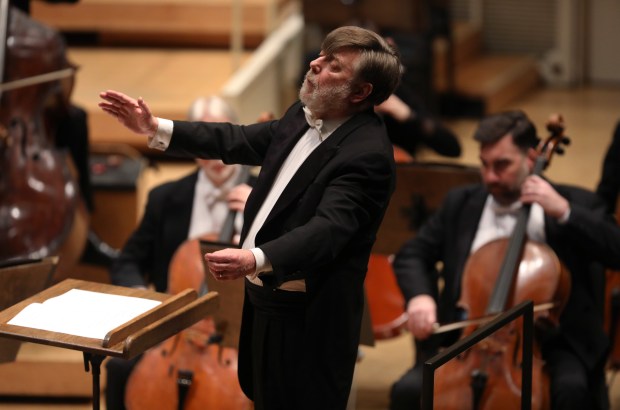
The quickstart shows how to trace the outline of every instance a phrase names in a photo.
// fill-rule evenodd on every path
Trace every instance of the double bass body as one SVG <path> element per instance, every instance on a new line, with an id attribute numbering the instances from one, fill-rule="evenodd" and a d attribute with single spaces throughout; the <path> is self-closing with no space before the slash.
<path id="1" fill-rule="evenodd" d="M 57 272 L 77 262 L 85 245 L 88 226 L 88 217 L 67 153 L 55 148 L 55 135 L 56 127 L 68 108 L 71 85 L 60 80 L 73 76 L 73 68 L 65 57 L 65 45 L 59 33 L 31 19 L 16 9 L 9 8 L 7 13 L 1 14 L 4 43 L 0 45 L 4 63 L 0 69 L 4 89 L 0 87 L 0 193 L 0 259 L 25 258 L 39 258 L 58 254 L 62 256 Z"/>

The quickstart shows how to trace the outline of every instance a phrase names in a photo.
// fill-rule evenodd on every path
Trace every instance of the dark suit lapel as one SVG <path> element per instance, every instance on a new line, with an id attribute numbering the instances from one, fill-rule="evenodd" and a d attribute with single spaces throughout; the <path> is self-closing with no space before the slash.
<path id="1" fill-rule="evenodd" d="M 172 227 L 173 227 L 175 236 L 178 235 L 183 238 L 183 242 L 187 237 L 190 226 L 193 203 L 195 186 L 197 181 L 198 172 L 196 172 L 181 180 L 180 181 L 175 190 L 176 191 L 174 195 L 170 197 L 170 207 L 167 214 L 170 218 Z"/>
<path id="2" fill-rule="evenodd" d="M 544 217 L 544 222 L 545 236 L 547 244 L 552 248 L 560 248 L 557 239 L 562 237 L 559 233 L 560 226 L 557 219 L 549 217 L 545 212 Z M 554 184 L 551 185 L 556 191 L 570 202 L 572 201 L 571 193 L 566 190 L 564 190 Z"/>
<path id="3" fill-rule="evenodd" d="M 273 218 L 286 208 L 303 193 L 311 182 L 315 179 L 317 175 L 338 151 L 342 141 L 356 129 L 366 122 L 365 117 L 360 115 L 350 119 L 343 124 L 314 150 L 302 164 L 291 180 L 274 206 L 265 223 L 269 222 Z"/>
<path id="4" fill-rule="evenodd" d="M 243 241 L 254 219 L 271 188 L 272 185 L 283 163 L 301 137 L 309 127 L 302 112 L 301 105 L 299 105 L 299 110 L 293 115 L 296 117 L 286 120 L 282 119 L 279 131 L 268 151 L 266 155 L 252 192 L 248 198 L 244 212 L 244 218 L 245 222 L 242 229 L 241 237 L 241 241 Z"/>

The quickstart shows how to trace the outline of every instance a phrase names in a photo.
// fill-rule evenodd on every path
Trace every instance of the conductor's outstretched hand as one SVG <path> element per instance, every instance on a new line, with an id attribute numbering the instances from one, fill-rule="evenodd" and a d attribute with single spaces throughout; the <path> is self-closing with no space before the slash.
<path id="1" fill-rule="evenodd" d="M 105 101 L 99 103 L 99 106 L 102 110 L 116 118 L 119 122 L 135 133 L 153 136 L 156 132 L 158 127 L 158 119 L 152 115 L 150 109 L 141 97 L 136 100 L 122 93 L 112 90 L 108 90 L 100 93 L 100 97 Z"/>

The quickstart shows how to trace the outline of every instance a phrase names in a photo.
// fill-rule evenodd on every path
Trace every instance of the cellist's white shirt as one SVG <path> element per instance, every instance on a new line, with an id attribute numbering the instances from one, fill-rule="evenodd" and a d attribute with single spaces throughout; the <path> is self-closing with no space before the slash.
<path id="1" fill-rule="evenodd" d="M 516 224 L 517 220 L 518 211 L 522 206 L 521 202 L 516 202 L 509 206 L 503 206 L 497 203 L 490 194 L 488 195 L 478 227 L 478 229 L 470 251 L 473 253 L 485 244 L 493 240 L 501 238 L 510 237 Z M 544 212 L 542 208 L 539 204 L 534 203 L 531 207 L 527 228 L 528 239 L 538 242 L 546 243 L 545 231 Z"/>
<path id="2" fill-rule="evenodd" d="M 219 233 L 229 213 L 229 209 L 226 197 L 230 190 L 234 187 L 241 169 L 236 169 L 229 179 L 224 182 L 220 187 L 216 187 L 213 183 L 201 168 L 198 173 L 197 179 L 194 191 L 194 197 L 188 238 L 197 238 L 205 234 Z M 239 233 L 241 228 L 242 220 L 242 216 L 238 213 L 235 218 L 234 227 L 234 232 Z"/>

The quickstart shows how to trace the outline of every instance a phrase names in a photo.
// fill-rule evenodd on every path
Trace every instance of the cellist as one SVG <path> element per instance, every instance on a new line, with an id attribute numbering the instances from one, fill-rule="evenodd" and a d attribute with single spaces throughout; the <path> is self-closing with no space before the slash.
<path id="1" fill-rule="evenodd" d="M 390 395 L 390 409 L 419 409 L 422 378 L 422 363 L 440 349 L 456 340 L 455 334 L 433 334 L 436 324 L 463 320 L 462 312 L 457 305 L 461 291 L 461 280 L 464 267 L 469 255 L 491 240 L 509 236 L 516 222 L 515 212 L 524 204 L 532 204 L 526 232 L 529 239 L 547 244 L 569 271 L 572 284 L 571 293 L 560 317 L 559 326 L 545 331 L 537 330 L 537 336 L 549 376 L 551 409 L 609 409 L 604 373 L 604 366 L 609 343 L 603 328 L 603 313 L 604 267 L 620 268 L 620 229 L 606 211 L 604 203 L 592 192 L 573 186 L 553 184 L 541 176 L 532 175 L 539 139 L 534 125 L 522 111 L 511 111 L 488 116 L 481 121 L 473 137 L 479 144 L 482 184 L 457 188 L 449 192 L 441 207 L 401 249 L 395 257 L 394 268 L 398 282 L 407 302 L 408 327 L 415 339 L 416 363 L 392 387 Z M 439 291 L 438 280 L 441 276 L 444 287 Z M 438 262 L 442 263 L 441 271 L 437 271 Z"/>
<path id="2" fill-rule="evenodd" d="M 230 210 L 242 211 L 251 188 L 248 184 L 235 185 L 242 168 L 237 165 L 225 165 L 219 160 L 196 159 L 198 166 L 196 171 L 175 181 L 162 184 L 152 189 L 149 194 L 144 215 L 139 225 L 125 244 L 118 259 L 111 268 L 110 273 L 111 282 L 117 285 L 135 287 L 144 287 L 151 286 L 157 291 L 166 293 L 168 281 L 168 267 L 177 248 L 189 238 L 196 238 L 206 234 L 219 232 Z M 125 384 L 137 360 L 127 361 L 123 359 L 111 358 L 106 363 L 107 376 L 105 397 L 107 409 L 124 409 Z M 190 107 L 187 118 L 194 121 L 237 122 L 236 114 L 222 98 L 215 96 L 197 98 Z M 242 224 L 242 216 L 239 212 L 235 224 L 235 232 L 239 234 Z"/>

